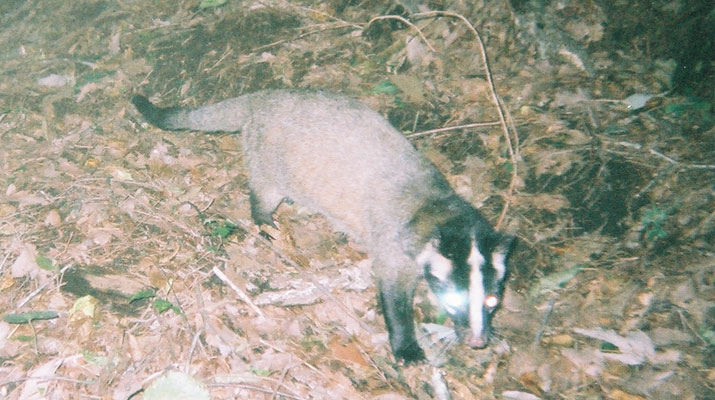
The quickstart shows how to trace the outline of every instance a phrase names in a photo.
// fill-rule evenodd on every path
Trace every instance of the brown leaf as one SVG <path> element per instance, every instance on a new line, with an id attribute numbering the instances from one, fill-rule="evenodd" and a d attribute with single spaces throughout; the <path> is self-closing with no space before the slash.
<path id="1" fill-rule="evenodd" d="M 60 225 L 61 221 L 61 217 L 59 213 L 56 209 L 51 209 L 46 215 L 44 222 L 45 225 L 50 226 L 56 227 Z"/>
<path id="2" fill-rule="evenodd" d="M 646 398 L 645 397 L 637 395 L 630 394 L 621 390 L 617 389 L 613 389 L 609 394 L 611 399 L 616 400 L 643 400 Z"/>
<path id="3" fill-rule="evenodd" d="M 532 372 L 528 372 L 518 377 L 518 381 L 526 388 L 531 392 L 535 393 L 539 393 L 541 392 L 540 388 L 541 386 L 539 377 L 536 373 Z"/>
<path id="4" fill-rule="evenodd" d="M 569 347 L 573 346 L 574 341 L 572 336 L 568 334 L 561 334 L 559 335 L 549 336 L 543 338 L 542 342 L 558 346 L 565 347 Z"/>
<path id="5" fill-rule="evenodd" d="M 395 75 L 390 77 L 390 81 L 404 93 L 408 102 L 418 105 L 422 105 L 426 103 L 426 99 L 424 95 L 422 81 L 416 77 L 411 75 Z"/>
<path id="6" fill-rule="evenodd" d="M 11 274 L 13 278 L 19 278 L 30 275 L 32 277 L 37 274 L 39 267 L 36 261 L 37 253 L 34 245 L 30 244 L 26 244 L 22 246 L 20 254 L 10 268 Z"/>
<path id="7" fill-rule="evenodd" d="M 346 343 L 343 343 L 338 336 L 332 336 L 328 345 L 328 346 L 335 358 L 368 367 L 369 365 L 367 361 L 354 342 L 350 341 Z"/>

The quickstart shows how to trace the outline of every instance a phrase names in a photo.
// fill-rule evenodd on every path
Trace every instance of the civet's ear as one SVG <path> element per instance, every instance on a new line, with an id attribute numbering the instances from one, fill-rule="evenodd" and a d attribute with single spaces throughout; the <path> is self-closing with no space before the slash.
<path id="1" fill-rule="evenodd" d="M 498 279 L 501 280 L 505 277 L 507 270 L 507 260 L 515 245 L 516 241 L 516 237 L 511 235 L 507 235 L 496 232 L 494 233 L 498 236 L 491 255 L 492 259 L 491 261 L 493 266 L 497 272 Z"/>
<path id="2" fill-rule="evenodd" d="M 515 236 L 504 234 L 500 234 L 500 238 L 497 243 L 494 249 L 494 253 L 502 255 L 507 259 L 516 244 L 517 240 Z"/>

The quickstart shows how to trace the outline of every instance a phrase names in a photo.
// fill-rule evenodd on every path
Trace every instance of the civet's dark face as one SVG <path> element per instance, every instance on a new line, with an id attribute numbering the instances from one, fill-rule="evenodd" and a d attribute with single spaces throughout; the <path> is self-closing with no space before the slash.
<path id="1" fill-rule="evenodd" d="M 454 323 L 457 336 L 472 348 L 484 348 L 488 342 L 491 316 L 500 304 L 503 284 L 507 268 L 506 263 L 514 238 L 491 231 L 481 240 L 477 239 L 477 232 L 466 232 L 462 234 L 443 234 L 427 243 L 415 260 L 423 268 L 425 277 L 431 289 Z"/>

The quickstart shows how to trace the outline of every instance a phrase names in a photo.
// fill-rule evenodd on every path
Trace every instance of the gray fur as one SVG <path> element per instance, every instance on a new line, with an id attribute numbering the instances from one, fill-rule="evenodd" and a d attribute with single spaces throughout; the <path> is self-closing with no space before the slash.
<path id="1" fill-rule="evenodd" d="M 412 315 L 412 295 L 423 268 L 414 259 L 426 244 L 437 237 L 443 224 L 457 225 L 457 232 L 463 225 L 469 228 L 467 245 L 475 235 L 492 235 L 491 228 L 473 208 L 453 192 L 440 172 L 379 114 L 360 103 L 344 96 L 320 91 L 288 90 L 271 90 L 257 92 L 194 109 L 157 108 L 142 97 L 134 97 L 133 102 L 150 122 L 165 129 L 241 132 L 243 150 L 251 188 L 252 215 L 257 223 L 271 223 L 271 214 L 285 198 L 327 217 L 338 230 L 345 232 L 366 246 L 371 257 L 380 290 L 380 297 L 395 357 L 409 362 L 422 360 L 425 355 L 415 342 Z"/>
<path id="2" fill-rule="evenodd" d="M 251 187 L 266 212 L 272 212 L 285 197 L 313 211 L 325 215 L 337 229 L 347 233 L 370 248 L 377 249 L 385 246 L 384 239 L 402 237 L 401 232 L 427 198 L 444 198 L 444 179 L 434 166 L 379 114 L 353 99 L 327 92 L 317 91 L 273 90 L 257 92 L 194 109 L 177 110 L 166 117 L 164 129 L 185 129 L 205 131 L 241 132 L 243 150 Z M 406 240 L 419 248 L 426 239 L 413 238 Z"/>

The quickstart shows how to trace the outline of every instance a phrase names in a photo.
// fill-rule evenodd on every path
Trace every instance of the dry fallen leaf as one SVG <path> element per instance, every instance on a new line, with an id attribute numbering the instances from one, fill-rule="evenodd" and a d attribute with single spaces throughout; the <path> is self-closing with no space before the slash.
<path id="1" fill-rule="evenodd" d="M 61 221 L 61 218 L 59 213 L 56 209 L 52 209 L 46 214 L 44 222 L 45 225 L 50 226 L 56 227 L 60 225 Z"/>
<path id="2" fill-rule="evenodd" d="M 367 367 L 369 364 L 354 342 L 350 341 L 344 342 L 338 336 L 334 335 L 327 344 L 332 356 L 338 359 L 361 365 Z"/>
<path id="3" fill-rule="evenodd" d="M 579 334 L 607 342 L 619 348 L 621 354 L 603 353 L 603 357 L 611 359 L 618 360 L 629 365 L 637 365 L 643 363 L 647 358 L 651 358 L 656 354 L 652 343 L 649 337 L 641 331 L 632 332 L 625 337 L 618 335 L 614 330 L 604 330 L 599 328 L 593 329 L 587 329 L 575 328 L 573 331 Z"/>
<path id="4" fill-rule="evenodd" d="M 546 210 L 550 212 L 555 213 L 569 205 L 568 200 L 561 194 L 538 193 L 540 194 L 528 195 L 523 195 L 515 196 L 515 204 L 522 206 Z"/>
<path id="5" fill-rule="evenodd" d="M 501 394 L 502 397 L 506 399 L 519 400 L 538 400 L 542 398 L 527 392 L 508 390 L 510 391 L 503 391 Z"/>
<path id="6" fill-rule="evenodd" d="M 548 336 L 544 337 L 542 340 L 543 343 L 552 344 L 557 346 L 566 347 L 570 347 L 573 345 L 574 341 L 572 336 L 568 334 L 558 334 L 560 335 Z"/>
<path id="7" fill-rule="evenodd" d="M 54 358 L 31 369 L 27 375 L 29 377 L 35 377 L 39 379 L 26 379 L 22 384 L 22 390 L 18 399 L 26 400 L 35 399 L 42 399 L 46 397 L 42 394 L 47 391 L 47 387 L 51 384 L 52 380 L 45 379 L 54 375 L 57 370 L 68 359 L 62 358 Z M 81 357 L 81 355 L 71 356 L 74 357 Z"/>
<path id="8" fill-rule="evenodd" d="M 10 268 L 11 274 L 13 278 L 19 278 L 29 276 L 32 278 L 38 273 L 39 267 L 36 261 L 37 253 L 34 245 L 30 244 L 25 244 L 21 246 L 20 254 Z"/>
<path id="9" fill-rule="evenodd" d="M 602 358 L 597 350 L 589 349 L 579 350 L 567 348 L 561 350 L 561 354 L 580 370 L 592 377 L 598 377 L 603 369 L 603 362 Z"/>
<path id="10" fill-rule="evenodd" d="M 390 77 L 390 81 L 405 94 L 406 98 L 405 100 L 418 106 L 424 104 L 426 100 L 423 89 L 423 81 L 412 75 L 394 75 Z"/>
<path id="11" fill-rule="evenodd" d="M 610 398 L 614 400 L 645 400 L 646 398 L 642 396 L 631 394 L 618 389 L 614 389 L 609 392 L 609 394 Z"/>

